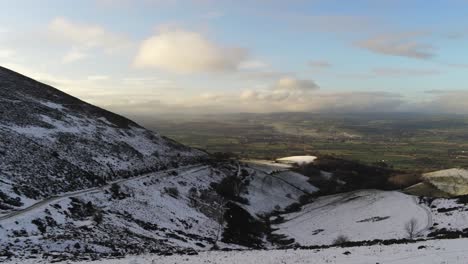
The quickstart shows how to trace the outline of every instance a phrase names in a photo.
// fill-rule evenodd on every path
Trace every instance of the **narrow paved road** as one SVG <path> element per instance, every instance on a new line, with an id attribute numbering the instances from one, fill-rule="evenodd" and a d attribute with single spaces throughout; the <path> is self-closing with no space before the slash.
<path id="1" fill-rule="evenodd" d="M 90 194 L 103 191 L 104 189 L 109 187 L 113 184 L 117 184 L 140 179 L 147 177 L 160 175 L 168 173 L 174 171 L 187 170 L 198 167 L 203 166 L 199 164 L 194 165 L 190 165 L 172 169 L 156 172 L 145 174 L 135 177 L 131 178 L 121 179 L 111 182 L 103 186 L 91 188 L 63 194 L 58 196 L 53 196 L 41 201 L 34 204 L 26 208 L 16 211 L 10 213 L 6 215 L 0 217 L 0 222 L 3 221 L 21 216 L 36 209 L 67 198 L 79 196 L 85 194 Z"/>
<path id="2" fill-rule="evenodd" d="M 432 213 L 430 209 L 426 206 L 425 205 L 418 202 L 419 197 L 414 196 L 413 199 L 416 205 L 417 205 L 425 211 L 427 215 L 427 219 L 428 218 L 426 226 L 425 226 L 415 234 L 420 235 L 425 232 L 429 230 L 433 225 Z"/>

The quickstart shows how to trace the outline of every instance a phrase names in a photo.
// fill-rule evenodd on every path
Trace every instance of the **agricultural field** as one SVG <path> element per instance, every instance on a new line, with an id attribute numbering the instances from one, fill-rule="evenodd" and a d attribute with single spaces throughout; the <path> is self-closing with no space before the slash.
<path id="1" fill-rule="evenodd" d="M 283 156 L 310 154 L 317 155 L 329 155 L 370 164 L 375 163 L 383 164 L 403 170 L 429 171 L 453 167 L 468 167 L 468 117 L 456 115 L 438 115 L 403 113 L 399 114 L 320 114 L 298 113 L 278 113 L 276 114 L 239 114 L 190 117 L 138 118 L 142 124 L 184 144 L 208 150 L 210 152 L 232 152 L 243 158 L 251 158 L 272 159 Z"/>

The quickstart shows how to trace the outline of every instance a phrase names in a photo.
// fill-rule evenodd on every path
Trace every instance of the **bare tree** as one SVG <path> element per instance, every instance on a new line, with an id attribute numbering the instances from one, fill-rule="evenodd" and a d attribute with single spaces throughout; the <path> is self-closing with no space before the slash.
<path id="1" fill-rule="evenodd" d="M 227 210 L 227 200 L 220 196 L 214 191 L 210 190 L 201 190 L 200 192 L 195 188 L 191 188 L 189 192 L 190 205 L 198 210 L 209 218 L 214 220 L 217 224 L 216 235 L 215 239 L 213 243 L 213 249 L 218 248 L 217 244 L 221 237 L 224 226 L 225 221 L 224 216 Z"/>
<path id="2" fill-rule="evenodd" d="M 409 238 L 412 239 L 417 235 L 417 232 L 418 222 L 416 218 L 413 218 L 405 224 L 405 230 Z"/>
<path id="3" fill-rule="evenodd" d="M 215 207 L 215 212 L 216 210 L 217 214 L 215 214 L 215 221 L 216 221 L 218 225 L 216 237 L 214 243 L 213 241 L 213 245 L 212 249 L 218 249 L 218 245 L 217 244 L 220 239 L 222 231 L 224 230 L 224 224 L 225 220 L 224 218 L 227 208 L 227 203 L 223 198 L 220 203 L 218 203 Z"/>

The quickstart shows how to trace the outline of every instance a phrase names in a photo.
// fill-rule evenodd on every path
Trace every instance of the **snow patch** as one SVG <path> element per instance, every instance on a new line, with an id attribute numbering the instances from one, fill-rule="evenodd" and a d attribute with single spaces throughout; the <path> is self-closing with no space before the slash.
<path id="1" fill-rule="evenodd" d="M 289 156 L 291 157 L 286 157 L 277 159 L 276 161 L 280 163 L 291 164 L 303 165 L 311 163 L 318 158 L 314 156 Z"/>

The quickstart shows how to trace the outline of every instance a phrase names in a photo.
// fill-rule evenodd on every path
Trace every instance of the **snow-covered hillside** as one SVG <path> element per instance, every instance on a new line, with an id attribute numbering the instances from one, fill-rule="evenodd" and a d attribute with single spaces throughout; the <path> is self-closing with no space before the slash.
<path id="1" fill-rule="evenodd" d="M 6 69 L 0 68 L 0 213 L 26 207 L 38 200 L 54 195 L 100 185 L 116 179 L 134 176 L 172 166 L 193 162 L 205 156 L 205 153 L 184 146 L 148 130 L 125 118 L 81 101 L 58 90 Z"/>
<path id="2" fill-rule="evenodd" d="M 33 258 L 32 263 L 40 263 L 39 258 L 47 262 L 93 260 L 97 258 L 127 258 L 103 263 L 179 263 L 183 260 L 195 263 L 218 263 L 227 258 L 229 263 L 302 263 L 313 258 L 319 263 L 360 263 L 364 261 L 390 260 L 401 251 L 408 259 L 423 260 L 414 254 L 430 249 L 445 254 L 452 242 L 434 240 L 405 245 L 380 246 L 375 244 L 396 244 L 408 242 L 407 224 L 415 220 L 411 237 L 421 239 L 439 239 L 468 237 L 468 198 L 440 199 L 418 197 L 396 191 L 356 190 L 362 188 L 375 188 L 386 181 L 391 172 L 337 159 L 321 161 L 312 156 L 296 156 L 282 159 L 277 163 L 262 161 L 238 161 L 187 147 L 146 129 L 127 119 L 81 101 L 60 91 L 0 67 L 0 262 L 7 260 L 23 264 Z M 466 170 L 449 170 L 425 175 L 425 179 L 445 192 L 460 194 L 465 192 Z M 368 245 L 360 248 L 329 248 L 340 236 L 342 246 Z M 215 248 L 248 250 L 243 252 L 206 252 Z M 316 248 L 316 250 L 280 251 L 274 249 L 293 248 Z M 457 250 L 452 262 L 456 263 L 464 253 Z M 274 251 L 249 251 L 252 249 L 269 249 Z M 136 259 L 128 255 L 144 255 Z M 466 244 L 466 240 L 459 239 L 460 244 Z M 177 255 L 165 257 L 155 255 Z"/>
<path id="3" fill-rule="evenodd" d="M 56 255 L 65 258 L 104 256 L 120 256 L 131 254 L 204 250 L 217 246 L 234 248 L 245 247 L 269 248 L 263 216 L 275 210 L 282 210 L 295 203 L 304 195 L 318 191 L 304 176 L 285 169 L 280 171 L 267 165 L 261 169 L 232 160 L 220 160 L 205 153 L 182 145 L 148 130 L 125 118 L 86 103 L 53 88 L 6 69 L 0 69 L 0 256 L 21 258 Z M 241 224 L 232 218 L 247 222 Z M 256 230 L 256 224 L 263 228 Z"/>
<path id="4" fill-rule="evenodd" d="M 57 255 L 61 258 L 72 258 L 77 254 L 88 257 L 94 255 L 104 256 L 194 250 L 208 250 L 216 244 L 223 247 L 238 248 L 236 237 L 231 237 L 228 244 L 224 243 L 224 234 L 230 227 L 218 219 L 224 215 L 236 214 L 243 210 L 254 219 L 263 214 L 282 209 L 298 201 L 300 196 L 318 190 L 307 182 L 307 178 L 293 172 L 283 172 L 273 176 L 249 166 L 230 161 L 217 164 L 191 165 L 159 172 L 153 172 L 134 178 L 119 180 L 109 185 L 54 197 L 19 214 L 0 218 L 0 247 L 8 245 L 7 251 L 0 251 L 0 256 L 14 254 L 16 258 L 25 258 L 32 255 Z M 239 202 L 226 200 L 217 190 L 222 181 L 233 176 L 240 177 L 240 173 L 244 176 L 245 186 L 241 188 Z M 261 232 L 257 238 L 266 247 L 272 247 Z M 233 203 L 238 207 L 227 207 L 227 202 Z"/>
<path id="5" fill-rule="evenodd" d="M 405 230 L 405 224 L 414 218 L 418 221 L 417 227 L 418 233 L 427 229 L 433 225 L 428 208 L 424 204 L 419 204 L 417 198 L 395 191 L 362 190 L 348 193 L 319 197 L 313 203 L 306 205 L 298 212 L 282 215 L 283 223 L 273 226 L 279 229 L 275 232 L 293 238 L 301 245 L 318 245 L 333 244 L 336 238 L 343 235 L 351 241 L 356 241 L 380 239 L 402 239 L 408 236 Z"/>
<path id="6" fill-rule="evenodd" d="M 294 212 L 272 217 L 274 233 L 283 235 L 294 240 L 296 244 L 303 246 L 324 245 L 331 245 L 337 243 L 339 237 L 348 241 L 396 240 L 407 239 L 411 237 L 422 239 L 468 237 L 468 201 L 465 197 L 457 198 L 426 198 L 409 195 L 396 191 L 363 190 L 346 193 L 319 197 Z M 408 233 L 407 226 L 413 220 L 414 224 L 412 234 Z"/>
<path id="7" fill-rule="evenodd" d="M 245 206 L 256 214 L 263 214 L 271 212 L 274 210 L 280 210 L 298 201 L 301 196 L 311 194 L 319 190 L 316 187 L 307 182 L 308 178 L 302 175 L 276 166 L 249 164 L 250 168 L 248 171 L 250 171 L 249 182 L 246 192 L 243 196 L 249 200 L 249 205 Z"/>
<path id="8" fill-rule="evenodd" d="M 345 248 L 337 247 L 333 247 L 324 249 L 306 250 L 281 250 L 259 251 L 240 251 L 224 252 L 220 251 L 202 252 L 197 255 L 185 255 L 163 256 L 152 255 L 140 256 L 132 256 L 122 259 L 116 259 L 96 261 L 86 261 L 73 263 L 65 262 L 72 264 L 174 264 L 187 263 L 196 264 L 209 263 L 236 264 L 240 263 L 245 264 L 321 264 L 325 263 L 336 264 L 370 264 L 381 263 L 404 264 L 440 264 L 444 263 L 453 264 L 465 264 L 468 257 L 468 239 L 454 239 L 452 240 L 434 240 L 408 244 L 388 245 L 389 246 L 380 245 L 360 247 L 349 247 Z M 43 262 L 36 260 L 27 260 L 23 262 L 6 262 L 9 263 L 34 264 Z"/>

